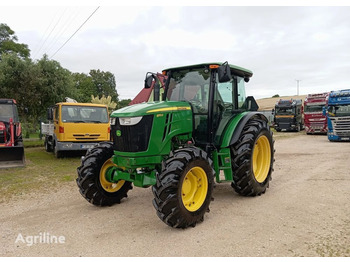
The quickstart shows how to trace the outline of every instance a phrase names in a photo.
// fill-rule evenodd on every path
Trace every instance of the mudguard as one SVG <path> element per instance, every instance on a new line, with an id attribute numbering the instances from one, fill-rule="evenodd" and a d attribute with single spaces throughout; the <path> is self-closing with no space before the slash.
<path id="1" fill-rule="evenodd" d="M 228 123 L 226 128 L 225 129 L 221 143 L 221 148 L 225 148 L 230 146 L 235 143 L 238 139 L 244 127 L 249 120 L 250 119 L 254 118 L 261 119 L 267 122 L 268 122 L 268 120 L 265 115 L 262 114 L 264 113 L 256 112 L 244 112 L 240 114 L 239 114 Z"/>

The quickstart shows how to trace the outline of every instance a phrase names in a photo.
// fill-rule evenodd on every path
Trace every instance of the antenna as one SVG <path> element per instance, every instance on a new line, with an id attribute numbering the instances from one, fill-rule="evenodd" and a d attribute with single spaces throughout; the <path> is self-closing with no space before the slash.
<path id="1" fill-rule="evenodd" d="M 299 82 L 302 80 L 295 80 L 297 83 L 297 94 L 299 97 Z"/>

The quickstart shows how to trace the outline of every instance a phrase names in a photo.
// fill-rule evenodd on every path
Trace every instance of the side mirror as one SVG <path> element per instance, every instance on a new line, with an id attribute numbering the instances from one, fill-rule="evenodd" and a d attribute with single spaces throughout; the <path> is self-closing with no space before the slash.
<path id="1" fill-rule="evenodd" d="M 149 89 L 147 88 L 151 88 L 153 80 L 154 80 L 154 78 L 153 74 L 149 73 L 148 72 L 145 79 L 145 83 L 144 88 Z"/>
<path id="2" fill-rule="evenodd" d="M 323 116 L 326 116 L 327 114 L 327 107 L 325 106 L 323 106 L 322 111 Z"/>
<path id="3" fill-rule="evenodd" d="M 248 110 L 249 111 L 258 111 L 259 107 L 254 97 L 252 96 L 248 96 L 245 101 L 242 107 Z"/>
<path id="4" fill-rule="evenodd" d="M 51 107 L 47 109 L 47 119 L 52 121 L 53 119 L 53 108 Z"/>
<path id="5" fill-rule="evenodd" d="M 225 62 L 225 63 L 220 66 L 219 65 L 218 71 L 218 75 L 219 81 L 220 83 L 227 82 L 232 80 L 232 77 L 230 69 L 228 62 Z"/>
<path id="6" fill-rule="evenodd" d="M 144 88 L 145 87 L 147 89 L 152 87 L 152 84 L 154 80 L 153 90 L 154 96 L 154 101 L 159 101 L 160 99 L 160 86 L 158 76 L 157 78 L 156 74 L 148 72 L 146 75 L 145 84 Z"/>

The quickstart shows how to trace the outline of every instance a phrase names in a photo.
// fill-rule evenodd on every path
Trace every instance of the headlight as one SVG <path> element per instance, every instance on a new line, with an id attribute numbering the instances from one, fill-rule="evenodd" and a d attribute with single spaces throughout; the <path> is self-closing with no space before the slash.
<path id="1" fill-rule="evenodd" d="M 133 117 L 119 118 L 119 121 L 120 125 L 125 126 L 129 126 L 138 124 L 141 121 L 142 117 L 142 116 L 138 117 Z"/>

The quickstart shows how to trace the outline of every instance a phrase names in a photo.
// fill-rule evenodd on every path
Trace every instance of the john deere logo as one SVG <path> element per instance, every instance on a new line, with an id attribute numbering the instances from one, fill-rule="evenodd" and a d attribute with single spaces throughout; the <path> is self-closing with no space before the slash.
<path id="1" fill-rule="evenodd" d="M 116 133 L 116 134 L 119 138 L 121 135 L 121 130 L 117 130 Z"/>

